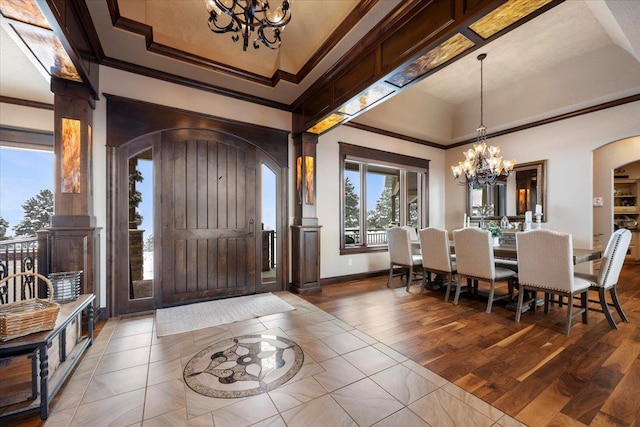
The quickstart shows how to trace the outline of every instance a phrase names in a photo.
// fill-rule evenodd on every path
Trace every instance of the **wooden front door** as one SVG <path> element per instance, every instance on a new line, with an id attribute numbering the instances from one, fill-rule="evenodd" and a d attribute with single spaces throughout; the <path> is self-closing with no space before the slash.
<path id="1" fill-rule="evenodd" d="M 161 231 L 161 255 L 162 263 L 159 276 L 162 292 L 162 305 L 166 306 L 212 298 L 254 293 L 256 285 L 256 197 L 255 190 L 256 148 L 240 138 L 218 132 L 186 129 L 163 132 L 161 144 L 161 175 L 160 179 Z"/>

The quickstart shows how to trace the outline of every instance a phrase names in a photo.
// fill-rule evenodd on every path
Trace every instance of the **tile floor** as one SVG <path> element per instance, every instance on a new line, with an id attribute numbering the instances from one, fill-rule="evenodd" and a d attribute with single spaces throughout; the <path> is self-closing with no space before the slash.
<path id="1" fill-rule="evenodd" d="M 216 327 L 159 338 L 154 335 L 154 315 L 109 320 L 67 384 L 53 409 L 45 426 L 209 426 L 221 427 L 260 426 L 502 426 L 507 427 L 524 425 L 514 419 L 379 342 L 291 293 L 281 291 L 278 295 L 297 310 Z M 236 336 L 266 332 L 287 338 L 298 344 L 304 352 L 304 363 L 296 375 L 275 390 L 251 397 L 227 399 L 206 397 L 191 390 L 183 381 L 183 368 L 195 354 L 207 346 Z"/>

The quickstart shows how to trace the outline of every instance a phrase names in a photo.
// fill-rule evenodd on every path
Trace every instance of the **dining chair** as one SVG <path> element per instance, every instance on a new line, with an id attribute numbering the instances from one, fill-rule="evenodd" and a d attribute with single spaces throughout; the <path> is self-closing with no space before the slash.
<path id="1" fill-rule="evenodd" d="M 408 293 L 416 271 L 420 269 L 422 264 L 422 259 L 421 255 L 412 253 L 411 241 L 409 231 L 402 227 L 392 227 L 387 230 L 387 237 L 390 260 L 390 266 L 389 275 L 386 287 L 390 287 L 391 278 L 398 275 L 403 276 L 405 268 L 408 270 L 406 290 Z M 396 274 L 392 274 L 395 266 L 402 266 L 402 271 Z"/>
<path id="2" fill-rule="evenodd" d="M 405 229 L 409 232 L 409 237 L 412 244 L 412 254 L 417 255 L 421 255 L 419 244 L 419 240 L 418 233 L 415 227 L 407 225 L 401 227 Z"/>
<path id="3" fill-rule="evenodd" d="M 447 230 L 432 227 L 428 227 L 419 231 L 420 247 L 422 259 L 423 278 L 420 293 L 422 295 L 426 286 L 431 284 L 431 273 L 448 277 L 447 286 L 444 300 L 448 302 L 450 294 L 451 284 L 453 280 L 453 276 L 457 274 L 457 266 L 455 261 L 452 261 L 450 250 L 450 244 Z"/>
<path id="4" fill-rule="evenodd" d="M 466 228 L 453 231 L 458 275 L 454 304 L 458 304 L 461 284 L 464 278 L 474 283 L 473 287 L 477 292 L 478 282 L 488 282 L 490 285 L 486 313 L 490 313 L 494 301 L 512 297 L 516 275 L 515 271 L 496 266 L 494 258 L 491 233 L 487 230 L 476 228 Z M 509 293 L 495 297 L 495 282 L 507 281 Z"/>
<path id="5" fill-rule="evenodd" d="M 614 307 L 623 322 L 629 322 L 620 304 L 617 293 L 616 287 L 625 259 L 631 239 L 631 232 L 627 229 L 619 229 L 613 233 L 606 247 L 600 269 L 597 275 L 593 274 L 577 273 L 575 275 L 588 281 L 590 285 L 589 289 L 598 292 L 599 300 L 588 300 L 591 302 L 599 302 L 602 310 L 590 308 L 603 313 L 612 329 L 618 329 L 609 307 Z M 611 303 L 606 300 L 606 290 L 610 291 Z"/>
<path id="6" fill-rule="evenodd" d="M 550 302 L 550 295 L 566 296 L 569 302 L 567 306 L 567 317 L 565 325 L 565 335 L 569 335 L 573 317 L 582 314 L 582 323 L 588 323 L 588 290 L 590 285 L 589 281 L 574 274 L 572 238 L 571 234 L 543 229 L 539 229 L 516 234 L 516 240 L 518 263 L 518 275 L 519 291 L 515 319 L 517 323 L 520 319 L 526 290 L 534 292 L 532 311 L 536 309 L 536 302 L 535 291 L 544 291 L 544 312 L 548 314 Z M 581 301 L 580 309 L 574 313 L 573 296 L 579 296 Z"/>
<path id="7" fill-rule="evenodd" d="M 405 229 L 409 232 L 409 237 L 412 242 L 416 242 L 419 240 L 418 235 L 418 234 L 415 227 L 407 225 L 401 227 Z"/>

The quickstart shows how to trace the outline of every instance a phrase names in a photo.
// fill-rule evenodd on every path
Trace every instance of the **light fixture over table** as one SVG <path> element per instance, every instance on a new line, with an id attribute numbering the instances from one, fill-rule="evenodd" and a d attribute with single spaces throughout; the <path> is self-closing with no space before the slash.
<path id="1" fill-rule="evenodd" d="M 243 42 L 243 51 L 247 50 L 250 35 L 256 30 L 257 36 L 253 41 L 253 47 L 257 50 L 260 46 L 258 41 L 270 49 L 278 49 L 281 44 L 281 33 L 291 19 L 291 0 L 283 0 L 279 6 L 271 6 L 268 0 L 206 0 L 206 6 L 209 13 L 208 26 L 215 33 L 222 33 L 233 32 L 232 39 L 235 43 L 242 38 Z"/>
<path id="2" fill-rule="evenodd" d="M 483 185 L 494 185 L 500 176 L 509 176 L 515 165 L 515 160 L 504 160 L 500 155 L 501 147 L 491 146 L 487 146 L 486 141 L 486 127 L 483 121 L 483 61 L 487 55 L 483 53 L 477 57 L 481 65 L 480 118 L 480 125 L 477 130 L 477 141 L 472 148 L 464 152 L 465 160 L 461 162 L 457 165 L 451 166 L 456 183 L 462 185 L 466 184 L 473 188 L 477 188 Z"/>

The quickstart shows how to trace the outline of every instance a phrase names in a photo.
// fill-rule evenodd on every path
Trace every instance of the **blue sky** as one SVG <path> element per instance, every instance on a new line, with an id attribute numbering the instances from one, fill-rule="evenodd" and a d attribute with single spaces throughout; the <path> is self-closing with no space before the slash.
<path id="1" fill-rule="evenodd" d="M 136 189 L 142 193 L 142 201 L 138 207 L 139 214 L 143 216 L 143 221 L 139 228 L 145 230 L 144 237 L 145 241 L 153 232 L 153 177 L 152 168 L 153 162 L 150 160 L 138 159 L 138 163 L 137 168 L 144 178 L 143 182 L 136 183 Z"/>
<path id="2" fill-rule="evenodd" d="M 262 165 L 262 186 L 263 190 L 262 199 L 262 223 L 264 224 L 264 228 L 274 230 L 276 229 L 276 201 L 275 197 L 276 191 L 276 177 L 272 170 L 267 167 L 268 166 Z"/>
<path id="3" fill-rule="evenodd" d="M 0 147 L 0 214 L 9 224 L 7 236 L 14 235 L 13 228 L 20 222 L 24 215 L 23 204 L 30 198 L 36 196 L 42 189 L 50 189 L 53 193 L 54 163 L 53 152 L 48 151 L 17 149 L 10 147 Z"/>

